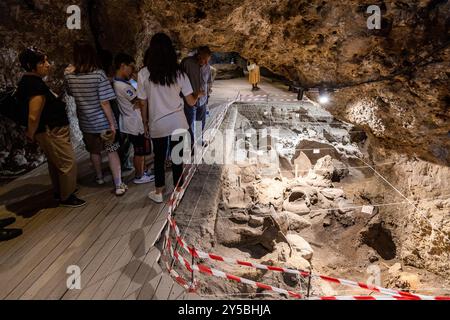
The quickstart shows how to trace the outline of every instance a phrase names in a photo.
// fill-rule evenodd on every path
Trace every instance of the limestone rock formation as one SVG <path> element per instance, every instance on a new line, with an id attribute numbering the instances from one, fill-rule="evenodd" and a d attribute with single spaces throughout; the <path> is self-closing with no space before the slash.
<path id="1" fill-rule="evenodd" d="M 153 32 L 163 30 L 169 32 L 181 48 L 191 48 L 203 44 L 210 44 L 214 50 L 225 52 L 239 52 L 243 58 L 254 58 L 264 67 L 308 87 L 326 85 L 343 89 L 333 94 L 331 112 L 367 129 L 387 147 L 408 152 L 434 162 L 449 164 L 450 160 L 448 133 L 450 129 L 449 97 L 448 90 L 449 84 L 450 50 L 448 46 L 450 5 L 447 1 L 420 0 L 406 1 L 383 1 L 380 5 L 383 21 L 381 30 L 368 30 L 366 8 L 374 3 L 367 1 L 344 1 L 300 0 L 278 1 L 264 0 L 255 2 L 250 0 L 238 1 L 222 0 L 211 2 L 148 0 L 141 2 L 112 0 L 97 12 L 104 21 L 102 42 L 113 49 L 132 50 L 141 56 Z M 128 45 L 133 41 L 117 41 L 117 30 L 121 30 L 123 23 L 132 31 L 139 30 L 135 38 L 134 48 Z M 112 22 L 119 12 L 125 8 L 127 12 L 142 14 L 139 20 L 133 13 L 122 18 L 122 23 L 117 25 Z"/>
<path id="2" fill-rule="evenodd" d="M 244 73 L 243 68 L 235 64 L 216 64 L 212 66 L 217 70 L 217 74 L 215 78 L 217 80 L 226 80 L 243 77 Z"/>
<path id="3" fill-rule="evenodd" d="M 55 63 L 56 79 L 60 79 L 64 64 L 70 61 L 70 47 L 73 40 L 80 37 L 94 38 L 100 48 L 114 52 L 125 51 L 135 54 L 140 62 L 151 37 L 157 31 L 168 31 L 182 51 L 187 52 L 198 45 L 209 44 L 213 50 L 224 52 L 238 52 L 244 58 L 256 58 L 261 66 L 305 86 L 314 87 L 321 85 L 344 88 L 332 95 L 332 113 L 368 129 L 385 146 L 417 155 L 429 161 L 450 164 L 450 142 L 448 135 L 450 130 L 449 85 L 450 50 L 448 46 L 450 5 L 447 1 L 415 0 L 406 2 L 386 1 L 381 2 L 383 22 L 381 30 L 368 30 L 366 8 L 373 2 L 305 0 L 273 1 L 230 0 L 204 1 L 182 1 L 148 0 L 137 2 L 132 0 L 80 1 L 82 12 L 82 30 L 69 30 L 65 27 L 67 17 L 66 4 L 54 0 L 48 1 L 35 0 L 24 2 L 7 0 L 2 2 L 0 12 L 0 88 L 15 83 L 20 71 L 16 60 L 19 47 L 30 45 L 44 46 Z M 37 36 L 35 30 L 42 30 Z"/>
<path id="4" fill-rule="evenodd" d="M 296 252 L 300 253 L 301 257 L 307 260 L 311 260 L 313 256 L 314 251 L 311 247 L 309 243 L 302 238 L 301 236 L 294 234 L 290 234 L 286 236 L 289 242 L 292 246 Z"/>
<path id="5" fill-rule="evenodd" d="M 239 53 L 242 58 L 255 58 L 261 66 L 302 86 L 311 87 L 323 86 L 340 89 L 332 93 L 328 111 L 338 118 L 356 125 L 351 139 L 340 130 L 315 128 L 282 131 L 287 141 L 278 141 L 287 152 L 281 156 L 291 162 L 293 171 L 299 158 L 304 172 L 293 187 L 309 187 L 316 191 L 317 203 L 312 202 L 309 192 L 285 194 L 287 184 L 275 176 L 280 167 L 270 161 L 263 172 L 254 172 L 252 168 L 240 167 L 235 171 L 242 177 L 241 186 L 234 186 L 221 198 L 227 207 L 218 213 L 221 223 L 214 226 L 217 240 L 226 246 L 255 244 L 276 252 L 283 241 L 273 243 L 279 236 L 279 231 L 266 216 L 269 206 L 274 206 L 283 216 L 291 218 L 291 226 L 284 231 L 298 232 L 308 229 L 308 218 L 314 218 L 317 209 L 329 210 L 323 225 L 334 227 L 334 219 L 347 226 L 354 223 L 353 203 L 338 189 L 333 189 L 335 181 L 348 175 L 339 163 L 319 155 L 298 158 L 295 148 L 309 138 L 323 137 L 339 151 L 343 150 L 363 158 L 350 143 L 355 141 L 367 148 L 367 163 L 394 162 L 390 167 L 376 167 L 387 186 L 380 199 L 383 203 L 403 201 L 407 204 L 384 208 L 382 219 L 389 228 L 402 263 L 448 276 L 448 265 L 450 250 L 450 203 L 448 199 L 450 154 L 450 65 L 449 32 L 450 2 L 437 0 L 378 1 L 382 11 L 382 30 L 368 30 L 366 9 L 374 1 L 288 0 L 216 0 L 212 1 L 120 0 L 78 1 L 82 11 L 82 30 L 66 29 L 67 4 L 54 0 L 3 0 L 0 4 L 0 85 L 1 89 L 16 84 L 21 72 L 17 59 L 19 51 L 27 46 L 35 45 L 46 50 L 54 66 L 54 75 L 47 80 L 59 94 L 64 66 L 71 62 L 71 47 L 74 40 L 81 38 L 91 39 L 99 49 L 106 49 L 114 53 L 124 51 L 133 54 L 140 65 L 151 36 L 158 31 L 168 32 L 183 55 L 198 45 L 209 44 L 214 51 Z M 35 166 L 43 161 L 38 151 L 27 149 L 20 132 L 0 118 L 0 166 L 11 167 L 11 163 Z M 318 113 L 316 104 L 307 102 L 309 120 L 326 124 L 330 114 Z M 283 112 L 273 107 L 262 120 L 283 119 Z M 399 285 L 411 289 L 416 280 L 404 276 Z M 305 248 L 296 235 L 292 234 L 296 248 Z M 290 265 L 302 267 L 305 263 L 299 259 Z M 308 93 L 309 98 L 316 101 L 317 95 Z M 280 159 L 276 149 L 270 154 Z M 309 210 L 309 216 L 298 216 Z M 252 127 L 247 118 L 246 128 Z M 73 114 L 73 104 L 69 111 Z"/>
<path id="6" fill-rule="evenodd" d="M 327 199 L 332 200 L 333 200 L 344 197 L 345 194 L 343 190 L 334 188 L 325 188 L 320 191 Z"/>
<path id="7" fill-rule="evenodd" d="M 82 30 L 69 30 L 66 25 L 69 16 L 66 11 L 68 4 L 58 1 L 44 1 L 40 0 L 26 1 L 5 0 L 0 3 L 0 91 L 16 85 L 21 76 L 22 72 L 18 59 L 19 52 L 27 47 L 35 46 L 46 52 L 52 64 L 52 72 L 47 81 L 54 91 L 58 94 L 62 94 L 63 71 L 72 59 L 72 45 L 75 40 L 81 38 L 94 39 L 89 26 L 87 1 L 79 1 L 82 12 Z M 8 152 L 9 156 L 4 158 L 4 167 L 0 169 L 3 174 L 15 174 L 20 173 L 22 169 L 26 170 L 33 169 L 44 161 L 42 154 L 36 146 L 27 144 L 22 131 L 0 115 L 0 131 L 3 137 L 0 141 L 0 150 Z M 80 144 L 81 139 L 74 115 L 74 103 L 69 103 L 69 112 L 73 123 L 72 127 L 73 139 L 76 145 Z M 23 154 L 27 161 L 27 165 L 18 163 L 13 157 L 18 154 Z"/>
<path id="8" fill-rule="evenodd" d="M 284 216 L 287 224 L 287 230 L 299 232 L 310 227 L 311 227 L 311 222 L 307 219 L 297 214 L 290 212 L 286 211 L 279 214 L 283 216 Z"/>

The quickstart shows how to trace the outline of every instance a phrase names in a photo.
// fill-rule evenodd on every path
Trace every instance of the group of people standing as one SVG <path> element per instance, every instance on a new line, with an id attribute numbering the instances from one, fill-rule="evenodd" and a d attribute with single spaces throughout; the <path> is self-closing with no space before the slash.
<path id="1" fill-rule="evenodd" d="M 86 149 L 89 153 L 96 176 L 95 180 L 98 185 L 105 184 L 102 168 L 102 152 L 107 153 L 116 195 L 123 196 L 129 189 L 122 179 L 121 159 L 118 152 L 121 146 L 118 131 L 127 135 L 134 148 L 134 167 L 136 176 L 134 180 L 136 184 L 155 182 L 156 188 L 148 194 L 149 199 L 162 204 L 166 187 L 165 175 L 166 163 L 170 156 L 174 147 L 182 141 L 190 134 L 193 142 L 196 123 L 201 123 L 203 131 L 205 126 L 208 100 L 212 84 L 209 60 L 212 54 L 208 47 L 200 47 L 194 56 L 188 57 L 180 63 L 171 39 L 165 33 L 158 33 L 153 36 L 144 58 L 144 67 L 136 74 L 135 60 L 129 54 L 120 53 L 114 58 L 115 75 L 111 80 L 102 69 L 95 48 L 88 41 L 77 41 L 74 45 L 72 64 L 66 69 L 64 78 L 66 93 L 75 99 L 79 124 Z M 84 206 L 87 202 L 77 197 L 77 168 L 74 151 L 71 141 L 69 121 L 64 101 L 47 87 L 43 79 L 49 75 L 51 67 L 47 55 L 36 48 L 29 48 L 20 54 L 20 62 L 25 71 L 18 85 L 17 97 L 28 115 L 26 135 L 29 141 L 37 142 L 48 159 L 48 167 L 55 195 L 61 206 L 75 208 Z M 175 187 L 182 183 L 183 163 L 179 161 L 172 161 L 173 181 Z M 154 175 L 147 171 L 145 157 L 154 155 Z M 120 111 L 119 119 L 114 115 L 112 103 L 117 103 Z M 184 158 L 181 150 L 180 159 Z"/>
<path id="2" fill-rule="evenodd" d="M 143 66 L 137 74 L 134 57 L 124 53 L 117 54 L 114 60 L 114 75 L 108 75 L 102 68 L 98 53 L 89 41 L 76 41 L 73 47 L 73 60 L 64 73 L 65 93 L 75 99 L 78 120 L 85 146 L 96 174 L 95 181 L 97 185 L 105 185 L 102 167 L 102 153 L 106 152 L 114 184 L 114 191 L 117 196 L 124 196 L 129 189 L 122 179 L 123 150 L 123 134 L 133 146 L 134 156 L 135 184 L 145 184 L 155 181 L 155 188 L 147 196 L 156 203 L 163 203 L 166 190 L 165 172 L 167 161 L 171 162 L 174 186 L 183 185 L 183 148 L 177 149 L 178 155 L 173 159 L 173 149 L 182 142 L 187 143 L 186 138 L 190 139 L 190 147 L 200 140 L 203 145 L 202 135 L 205 128 L 209 98 L 212 88 L 212 72 L 209 63 L 212 54 L 208 46 L 201 47 L 192 55 L 179 62 L 172 40 L 163 32 L 153 36 L 145 54 Z M 70 125 L 64 100 L 50 89 L 43 80 L 50 74 L 51 65 L 47 55 L 36 48 L 28 48 L 19 55 L 21 65 L 25 71 L 18 85 L 16 96 L 25 119 L 27 140 L 38 144 L 47 157 L 49 173 L 54 191 L 54 197 L 62 207 L 77 208 L 85 206 L 87 202 L 77 197 L 77 167 L 73 146 L 71 142 Z M 0 220 L 0 241 L 9 240 L 21 234 L 20 230 L 6 230 L 5 227 L 13 223 L 12 219 Z M 253 60 L 248 66 L 253 90 L 258 90 L 259 68 Z M 146 159 L 149 155 L 154 157 L 154 175 L 146 166 Z"/>

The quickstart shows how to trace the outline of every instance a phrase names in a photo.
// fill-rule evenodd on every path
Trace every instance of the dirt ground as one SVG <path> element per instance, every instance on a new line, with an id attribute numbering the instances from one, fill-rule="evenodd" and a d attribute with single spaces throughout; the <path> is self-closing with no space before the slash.
<path id="1" fill-rule="evenodd" d="M 395 180 L 396 174 L 409 165 L 408 160 L 400 161 L 393 156 L 382 159 L 379 152 L 375 153 L 364 131 L 338 121 L 312 103 L 300 105 L 238 105 L 231 110 L 221 129 L 232 129 L 243 147 L 236 154 L 235 163 L 226 165 L 201 165 L 176 215 L 176 219 L 188 242 L 203 250 L 234 258 L 296 269 L 336 277 L 429 295 L 450 295 L 450 277 L 447 271 L 449 250 L 446 244 L 436 244 L 442 251 L 429 257 L 424 265 L 419 258 L 422 253 L 408 251 L 412 241 L 421 241 L 418 248 L 434 239 L 413 240 L 415 218 L 411 218 L 412 205 L 402 197 L 402 187 L 394 188 L 385 177 Z M 308 291 L 307 280 L 279 274 L 208 261 L 197 261 L 238 276 L 303 293 Z M 200 283 L 199 294 L 206 298 L 241 298 L 279 299 L 279 296 L 267 294 L 244 285 L 196 274 Z M 423 193 L 422 199 L 429 195 L 429 201 L 441 201 L 439 206 L 428 212 L 430 218 L 441 223 L 442 230 L 446 230 L 450 199 L 437 181 L 433 187 L 434 192 Z M 337 285 L 313 278 L 310 289 L 311 296 L 325 296 L 367 294 L 371 292 Z M 269 135 L 267 156 L 252 149 L 252 138 L 247 132 L 277 128 L 276 138 Z M 262 133 L 258 133 L 255 143 L 260 146 Z M 415 202 L 418 209 L 423 202 Z"/>

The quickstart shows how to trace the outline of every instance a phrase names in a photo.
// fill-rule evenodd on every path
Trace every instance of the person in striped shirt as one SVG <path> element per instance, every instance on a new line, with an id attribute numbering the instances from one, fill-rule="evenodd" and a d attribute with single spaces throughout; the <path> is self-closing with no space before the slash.
<path id="1" fill-rule="evenodd" d="M 77 114 L 80 128 L 83 134 L 84 142 L 87 150 L 91 155 L 91 160 L 97 175 L 96 181 L 100 186 L 105 183 L 103 176 L 101 165 L 101 154 L 104 150 L 108 152 L 109 164 L 113 177 L 117 196 L 123 196 L 128 190 L 127 186 L 123 183 L 121 175 L 121 164 L 118 152 L 120 146 L 118 142 L 117 127 L 117 122 L 112 111 L 110 101 L 117 98 L 109 80 L 104 71 L 99 68 L 99 63 L 97 54 L 93 46 L 87 41 L 81 40 L 74 43 L 74 66 L 69 66 L 66 70 L 65 77 L 67 93 L 75 98 L 77 109 Z"/>

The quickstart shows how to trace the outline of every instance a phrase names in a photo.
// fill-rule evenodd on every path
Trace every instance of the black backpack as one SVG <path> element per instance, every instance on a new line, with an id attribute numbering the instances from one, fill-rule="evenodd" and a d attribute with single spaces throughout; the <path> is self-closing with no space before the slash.
<path id="1" fill-rule="evenodd" d="M 20 126 L 26 128 L 28 124 L 28 113 L 25 107 L 21 105 L 17 96 L 17 88 L 9 88 L 4 92 L 0 93 L 0 114 L 11 120 Z"/>

